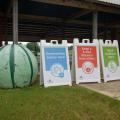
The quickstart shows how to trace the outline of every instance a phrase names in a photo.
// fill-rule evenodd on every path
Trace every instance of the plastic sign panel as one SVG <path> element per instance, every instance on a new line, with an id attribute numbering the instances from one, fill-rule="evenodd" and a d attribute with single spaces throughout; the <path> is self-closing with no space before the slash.
<path id="1" fill-rule="evenodd" d="M 73 79 L 76 79 L 76 84 L 78 84 L 84 82 L 100 82 L 100 74 L 99 57 L 99 45 L 98 40 L 94 40 L 93 43 L 90 43 L 89 39 L 83 39 L 82 44 L 81 42 L 80 44 L 78 39 L 74 39 L 74 50 L 73 54 L 75 54 L 75 60 L 73 62 L 72 68 L 73 70 L 71 71 L 75 71 L 74 74 L 75 74 Z"/>
<path id="2" fill-rule="evenodd" d="M 100 40 L 100 48 L 101 54 L 102 68 L 104 80 L 106 82 L 112 80 L 116 80 L 120 79 L 120 66 L 119 53 L 118 42 L 115 40 L 112 44 L 112 41 L 110 40 L 106 40 L 104 44 L 102 40 Z"/>
<path id="3" fill-rule="evenodd" d="M 70 85 L 72 84 L 71 81 L 70 68 L 69 63 L 69 59 L 67 43 L 66 40 L 65 42 L 64 40 L 62 45 L 59 45 L 57 41 L 52 41 L 49 45 L 45 44 L 43 44 L 41 43 L 42 56 L 42 60 L 41 64 L 42 63 L 44 84 L 45 87 L 52 86 L 66 85 Z M 57 44 L 52 44 L 55 42 Z"/>

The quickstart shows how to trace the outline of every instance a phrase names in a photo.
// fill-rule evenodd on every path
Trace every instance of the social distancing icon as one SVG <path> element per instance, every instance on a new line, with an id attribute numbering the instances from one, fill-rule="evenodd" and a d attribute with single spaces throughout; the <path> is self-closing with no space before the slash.
<path id="1" fill-rule="evenodd" d="M 41 56 L 40 60 L 41 66 L 41 82 L 44 83 L 45 88 L 46 87 L 51 86 L 68 85 L 72 85 L 71 78 L 69 62 L 69 58 L 67 42 L 68 41 L 64 40 L 62 42 L 62 44 L 58 44 L 58 41 L 56 40 L 52 40 L 51 43 L 46 43 L 46 41 L 45 40 L 41 40 Z"/>
<path id="2" fill-rule="evenodd" d="M 113 42 L 110 40 L 106 40 L 104 43 L 103 40 L 100 40 L 100 48 L 101 58 L 102 68 L 102 72 L 104 80 L 104 82 L 110 81 L 113 80 L 119 80 L 120 78 L 120 66 L 119 51 L 118 42 L 119 41 L 115 40 Z"/>
<path id="3" fill-rule="evenodd" d="M 100 72 L 99 55 L 99 44 L 98 40 L 94 39 L 91 43 L 89 39 L 83 39 L 81 43 L 79 43 L 79 39 L 76 38 L 77 39 L 74 39 L 73 57 L 72 60 L 72 76 L 73 82 L 75 79 L 76 83 L 76 84 L 88 82 L 100 82 Z"/>

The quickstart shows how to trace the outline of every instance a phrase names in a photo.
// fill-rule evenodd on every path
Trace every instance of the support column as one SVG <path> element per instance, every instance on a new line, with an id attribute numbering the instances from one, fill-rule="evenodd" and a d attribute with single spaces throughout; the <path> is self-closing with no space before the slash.
<path id="1" fill-rule="evenodd" d="M 98 37 L 98 14 L 96 10 L 94 13 L 93 11 L 93 29 L 92 27 L 93 31 L 93 39 L 97 39 Z"/>
<path id="2" fill-rule="evenodd" d="M 13 39 L 14 43 L 16 43 L 17 45 L 18 41 L 18 0 L 13 0 Z"/>

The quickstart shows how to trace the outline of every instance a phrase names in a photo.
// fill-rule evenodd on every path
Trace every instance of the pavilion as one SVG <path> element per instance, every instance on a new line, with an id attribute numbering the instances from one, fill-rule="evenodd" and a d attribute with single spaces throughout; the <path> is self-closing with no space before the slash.
<path id="1" fill-rule="evenodd" d="M 50 40 L 52 39 L 56 39 L 60 41 L 63 39 L 67 39 L 70 42 L 72 42 L 72 39 L 77 37 L 81 39 L 83 38 L 98 39 L 109 39 L 113 40 L 116 39 L 120 40 L 120 0 L 0 0 L 0 46 L 2 45 L 2 41 L 5 41 L 6 44 L 8 44 L 8 41 L 13 41 L 17 44 L 18 40 L 22 42 L 39 42 L 41 38 L 42 39 Z"/>

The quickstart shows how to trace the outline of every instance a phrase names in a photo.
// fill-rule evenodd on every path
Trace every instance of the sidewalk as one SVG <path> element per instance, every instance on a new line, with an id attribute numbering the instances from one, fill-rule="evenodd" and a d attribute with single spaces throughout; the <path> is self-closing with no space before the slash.
<path id="1" fill-rule="evenodd" d="M 102 83 L 93 83 L 81 84 L 79 85 L 95 91 L 103 94 L 114 98 L 120 100 L 120 81 L 110 81 L 112 82 Z"/>

